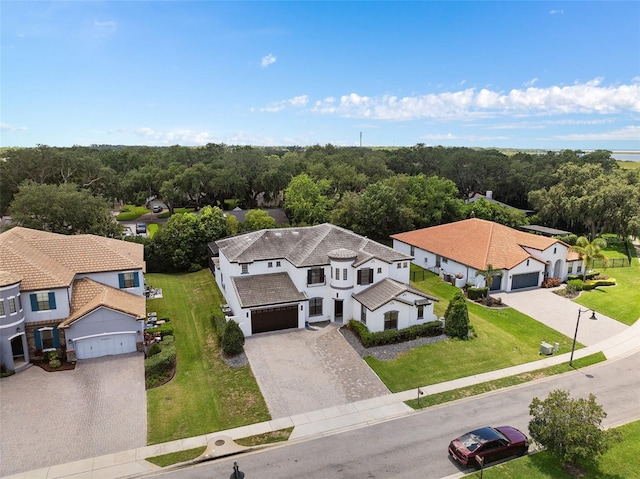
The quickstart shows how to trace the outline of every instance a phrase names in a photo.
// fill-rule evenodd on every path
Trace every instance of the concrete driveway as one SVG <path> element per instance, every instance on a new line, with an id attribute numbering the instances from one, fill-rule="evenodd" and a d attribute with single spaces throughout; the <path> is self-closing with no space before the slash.
<path id="1" fill-rule="evenodd" d="M 321 409 L 343 405 L 352 402 L 381 396 L 390 393 L 384 384 L 347 342 L 338 330 L 338 326 L 332 323 L 324 327 L 320 327 L 315 330 L 307 329 L 259 334 L 245 339 L 245 351 L 273 419 L 300 414 Z"/>
<path id="2" fill-rule="evenodd" d="M 564 334 L 570 338 L 574 337 L 579 310 L 585 308 L 570 300 L 553 293 L 551 289 L 540 288 L 530 290 L 505 293 L 496 293 L 491 295 L 502 299 L 505 304 Z M 627 326 L 596 311 L 597 321 L 590 320 L 591 311 L 581 314 L 577 338 L 578 342 L 586 346 L 592 345 L 609 338 L 625 330 Z"/>
<path id="3" fill-rule="evenodd" d="M 45 467 L 146 446 L 146 398 L 143 356 L 140 352 L 131 354 L 78 361 L 75 370 L 69 371 L 47 372 L 36 366 L 15 375 L 0 380 L 0 476 L 4 476 Z"/>

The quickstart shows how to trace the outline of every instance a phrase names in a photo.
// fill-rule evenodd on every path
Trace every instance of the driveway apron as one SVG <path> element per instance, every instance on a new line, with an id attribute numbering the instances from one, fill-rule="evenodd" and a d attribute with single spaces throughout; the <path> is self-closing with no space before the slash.
<path id="1" fill-rule="evenodd" d="M 346 341 L 339 331 L 336 325 L 332 323 L 325 327 L 261 334 L 249 337 L 245 343 L 245 351 L 273 419 L 295 415 L 389 394 L 389 390 Z"/>
<path id="2" fill-rule="evenodd" d="M 140 447 L 146 446 L 146 398 L 143 357 L 140 352 L 79 361 L 73 371 L 47 372 L 36 366 L 0 381 L 0 476 L 8 475 Z"/>
<path id="3" fill-rule="evenodd" d="M 572 301 L 556 294 L 550 289 L 541 288 L 529 290 L 506 293 L 497 293 L 491 295 L 502 299 L 504 303 L 513 308 L 560 332 L 570 338 L 574 337 L 578 315 L 578 311 L 587 309 Z M 590 320 L 591 310 L 581 314 L 577 337 L 577 341 L 585 346 L 589 346 L 611 337 L 627 329 L 627 326 L 596 311 L 597 320 Z"/>

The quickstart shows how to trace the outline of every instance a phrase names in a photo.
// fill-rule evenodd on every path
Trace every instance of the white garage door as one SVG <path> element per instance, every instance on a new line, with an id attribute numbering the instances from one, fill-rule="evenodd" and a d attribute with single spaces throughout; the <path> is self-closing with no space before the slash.
<path id="1" fill-rule="evenodd" d="M 136 351 L 136 338 L 135 334 L 119 334 L 113 335 L 102 336 L 77 340 L 75 344 L 76 348 L 76 355 L 77 359 L 84 359 L 95 358 L 110 355 L 122 354 Z"/>

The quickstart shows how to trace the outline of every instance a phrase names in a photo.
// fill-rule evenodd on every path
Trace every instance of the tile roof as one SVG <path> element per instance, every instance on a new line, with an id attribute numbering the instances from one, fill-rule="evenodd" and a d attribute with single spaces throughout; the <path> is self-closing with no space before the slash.
<path id="1" fill-rule="evenodd" d="M 306 295 L 298 290 L 288 274 L 283 272 L 277 273 L 254 275 L 244 275 L 231 278 L 232 284 L 236 291 L 241 307 L 245 308 L 303 301 L 307 300 Z"/>
<path id="2" fill-rule="evenodd" d="M 496 269 L 510 269 L 529 258 L 540 261 L 528 253 L 524 247 L 542 251 L 555 244 L 568 245 L 556 239 L 528 233 L 489 221 L 475 218 L 393 235 L 391 238 L 483 271 L 490 264 Z"/>
<path id="3" fill-rule="evenodd" d="M 59 327 L 67 327 L 82 317 L 100 307 L 106 307 L 132 316 L 136 319 L 144 319 L 146 316 L 146 297 L 137 295 L 99 283 L 88 278 L 83 278 L 78 280 L 74 281 L 69 317 L 60 323 Z"/>
<path id="4" fill-rule="evenodd" d="M 20 227 L 15 227 L 0 234 L 0 263 L 3 269 L 22 276 L 21 290 L 34 290 L 47 288 L 68 287 L 76 274 L 129 270 L 144 268 L 144 246 L 139 244 L 92 235 L 64 235 L 46 232 Z"/>
<path id="5" fill-rule="evenodd" d="M 18 283 L 22 280 L 22 275 L 9 271 L 0 271 L 0 287 L 3 287 Z"/>
<path id="6" fill-rule="evenodd" d="M 326 223 L 316 226 L 260 230 L 216 241 L 215 244 L 231 262 L 242 263 L 249 263 L 254 261 L 284 258 L 297 267 L 306 267 L 320 265 L 330 264 L 329 254 L 341 248 L 353 251 L 355 259 L 355 266 L 375 257 L 388 263 L 411 259 L 412 257 L 340 227 Z"/>
<path id="7" fill-rule="evenodd" d="M 439 301 L 437 298 L 430 296 L 419 290 L 409 285 L 387 278 L 374 284 L 363 291 L 352 296 L 372 312 L 390 301 L 397 299 L 406 292 L 410 292 L 423 298 L 433 301 Z M 429 304 L 423 302 L 420 304 Z"/>

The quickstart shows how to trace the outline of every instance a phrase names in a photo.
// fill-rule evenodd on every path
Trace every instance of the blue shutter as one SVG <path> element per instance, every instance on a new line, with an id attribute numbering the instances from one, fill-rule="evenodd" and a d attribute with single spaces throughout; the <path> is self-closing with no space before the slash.
<path id="1" fill-rule="evenodd" d="M 119 275 L 118 273 L 119 288 L 123 289 L 125 287 L 124 280 L 124 274 L 120 273 Z"/>
<path id="2" fill-rule="evenodd" d="M 52 309 L 56 309 L 56 306 L 55 295 L 53 292 L 49 292 L 48 294 L 49 302 L 49 309 L 54 310 Z"/>
<path id="3" fill-rule="evenodd" d="M 33 312 L 37 312 L 38 310 L 38 305 L 37 298 L 36 294 L 30 294 L 30 298 L 31 306 Z"/>
<path id="4" fill-rule="evenodd" d="M 134 282 L 134 287 L 139 287 L 139 274 L 138 272 L 134 272 L 133 274 Z"/>
<path id="5" fill-rule="evenodd" d="M 59 348 L 60 346 L 60 339 L 59 330 L 58 328 L 54 328 L 52 332 L 53 342 L 54 349 L 55 348 Z"/>
<path id="6" fill-rule="evenodd" d="M 40 331 L 38 330 L 34 330 L 34 337 L 36 349 L 43 349 L 42 341 Z"/>

